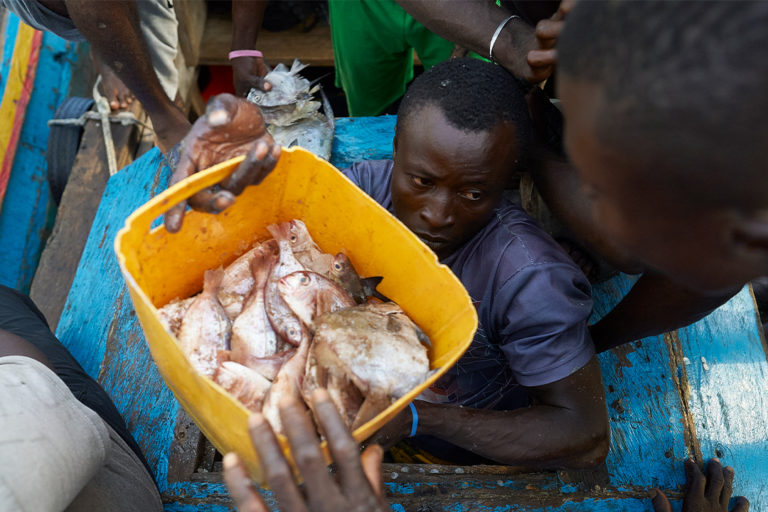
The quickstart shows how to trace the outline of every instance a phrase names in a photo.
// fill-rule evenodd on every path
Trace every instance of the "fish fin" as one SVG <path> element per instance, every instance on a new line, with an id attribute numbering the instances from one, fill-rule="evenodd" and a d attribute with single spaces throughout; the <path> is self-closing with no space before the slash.
<path id="1" fill-rule="evenodd" d="M 379 292 L 376 288 L 381 282 L 384 278 L 381 276 L 371 276 L 373 277 L 362 278 L 361 281 L 363 288 L 364 294 L 368 297 L 374 297 L 384 302 L 395 302 L 390 299 L 384 295 Z"/>
<path id="2" fill-rule="evenodd" d="M 218 293 L 218 290 L 225 275 L 225 272 L 220 268 L 212 270 L 206 270 L 204 276 L 204 281 L 203 290 L 214 294 Z"/>
<path id="3" fill-rule="evenodd" d="M 352 423 L 351 428 L 353 431 L 366 423 L 375 417 L 389 406 L 393 401 L 393 399 L 384 393 L 370 392 L 365 398 Z"/>
<path id="4" fill-rule="evenodd" d="M 290 225 L 289 221 L 284 223 L 278 223 L 267 226 L 267 229 L 277 242 L 279 244 L 280 240 L 284 240 L 288 241 L 290 236 Z"/>
<path id="5" fill-rule="evenodd" d="M 220 365 L 224 362 L 231 361 L 232 359 L 232 354 L 231 350 L 219 350 L 217 353 L 217 364 Z"/>
<path id="6" fill-rule="evenodd" d="M 418 339 L 422 344 L 429 348 L 433 348 L 431 342 L 429 338 L 419 326 L 412 322 L 415 331 Z"/>
<path id="7" fill-rule="evenodd" d="M 321 97 L 321 102 L 323 106 L 323 110 L 329 126 L 331 133 L 331 140 L 335 131 L 335 118 L 333 110 L 330 102 L 325 93 L 322 87 L 319 92 Z"/>
<path id="8" fill-rule="evenodd" d="M 299 145 L 298 141 L 298 137 L 291 142 L 289 143 L 287 147 L 292 147 L 297 146 Z"/>

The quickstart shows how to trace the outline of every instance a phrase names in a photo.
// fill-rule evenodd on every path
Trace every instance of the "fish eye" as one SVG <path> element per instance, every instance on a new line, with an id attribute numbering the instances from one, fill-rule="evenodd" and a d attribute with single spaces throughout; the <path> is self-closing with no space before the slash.
<path id="1" fill-rule="evenodd" d="M 296 242 L 297 240 L 297 236 L 295 235 L 291 235 L 290 240 L 292 242 Z"/>
<path id="2" fill-rule="evenodd" d="M 299 280 L 300 283 L 303 284 L 308 284 L 309 280 L 307 276 L 301 276 Z"/>
<path id="3" fill-rule="evenodd" d="M 336 261 L 333 265 L 334 269 L 338 271 L 341 271 L 343 267 L 341 263 L 337 262 Z"/>

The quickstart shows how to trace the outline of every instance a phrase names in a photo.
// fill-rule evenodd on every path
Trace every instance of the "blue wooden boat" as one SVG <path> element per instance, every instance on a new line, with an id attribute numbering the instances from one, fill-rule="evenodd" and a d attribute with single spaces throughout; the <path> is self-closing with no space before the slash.
<path id="1" fill-rule="evenodd" d="M 736 469 L 735 494 L 747 495 L 755 511 L 768 511 L 768 402 L 763 396 L 768 386 L 766 343 L 758 326 L 753 299 L 747 286 L 735 298 L 703 320 L 687 328 L 620 347 L 600 357 L 611 424 L 611 450 L 605 465 L 593 471 L 517 474 L 502 466 L 469 467 L 387 464 L 384 469 L 386 490 L 393 510 L 499 510 L 571 511 L 580 510 L 652 510 L 645 490 L 655 486 L 668 492 L 678 510 L 684 482 L 683 461 L 689 457 L 702 461 L 715 456 Z M 56 333 L 89 374 L 97 378 L 111 396 L 148 459 L 168 511 L 221 511 L 233 509 L 211 450 L 194 436 L 195 430 L 160 377 L 152 361 L 112 251 L 114 237 L 130 213 L 167 185 L 168 173 L 156 148 L 109 179 Z M 46 123 L 62 100 L 74 51 L 62 41 L 48 34 L 41 37 L 35 86 L 28 103 L 0 220 L 0 282 L 24 290 L 29 286 L 51 209 L 46 193 L 44 151 L 47 132 Z M 332 162 L 340 168 L 360 159 L 390 158 L 395 117 L 338 119 Z M 632 278 L 620 276 L 596 288 L 594 321 L 609 310 L 632 286 Z M 8 80 L 13 47 L 10 34 L 18 33 L 18 22 L 9 17 L 3 49 L 2 78 Z"/>

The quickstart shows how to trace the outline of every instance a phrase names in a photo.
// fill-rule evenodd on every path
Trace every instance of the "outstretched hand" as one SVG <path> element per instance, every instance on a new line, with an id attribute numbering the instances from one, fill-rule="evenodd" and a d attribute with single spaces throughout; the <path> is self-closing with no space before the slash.
<path id="1" fill-rule="evenodd" d="M 728 504 L 731 497 L 734 472 L 732 468 L 728 467 L 723 468 L 718 459 L 711 459 L 708 463 L 706 469 L 706 478 L 694 461 L 689 459 L 685 463 L 687 488 L 682 507 L 682 512 L 729 512 Z M 655 512 L 672 512 L 672 507 L 666 496 L 659 489 L 654 489 L 655 495 L 652 499 L 653 506 Z M 749 501 L 745 498 L 740 496 L 735 499 L 735 506 L 730 512 L 747 512 L 749 508 Z"/>
<path id="2" fill-rule="evenodd" d="M 358 447 L 325 390 L 317 390 L 312 394 L 315 416 L 328 441 L 329 448 L 338 469 L 338 482 L 329 473 L 320 447 L 315 429 L 304 407 L 291 398 L 280 403 L 280 414 L 294 459 L 304 482 L 304 491 L 298 486 L 272 430 L 261 414 L 255 413 L 250 417 L 249 428 L 252 441 L 265 472 L 265 479 L 278 502 L 281 510 L 300 511 L 327 511 L 362 510 L 374 512 L 388 511 L 389 507 L 383 498 L 381 472 L 382 449 L 377 445 L 370 445 L 360 456 Z M 265 512 L 269 510 L 258 493 L 249 482 L 244 466 L 233 452 L 224 457 L 224 478 L 237 508 L 242 512 Z"/>
<path id="3" fill-rule="evenodd" d="M 221 94 L 210 100 L 205 115 L 198 119 L 182 142 L 182 151 L 178 165 L 170 179 L 170 186 L 213 165 L 241 155 L 247 156 L 234 172 L 217 185 L 199 192 L 185 201 L 174 206 L 165 215 L 166 230 L 173 233 L 180 230 L 187 204 L 194 209 L 217 214 L 235 202 L 235 195 L 240 194 L 246 186 L 260 183 L 275 166 L 282 150 L 266 130 L 264 121 L 258 106 L 230 94 Z"/>

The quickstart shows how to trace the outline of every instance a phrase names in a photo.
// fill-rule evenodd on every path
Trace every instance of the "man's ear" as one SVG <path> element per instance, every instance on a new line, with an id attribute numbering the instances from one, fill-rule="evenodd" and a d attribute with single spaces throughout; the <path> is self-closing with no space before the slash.
<path id="1" fill-rule="evenodd" d="M 765 251 L 767 259 L 768 257 L 768 209 L 763 209 L 747 214 L 736 222 L 733 231 L 733 235 L 734 241 L 744 249 L 748 250 Z"/>
<path id="2" fill-rule="evenodd" d="M 397 150 L 397 145 L 398 141 L 397 137 L 397 133 L 396 132 L 393 138 L 393 142 L 392 159 L 394 160 Z"/>

